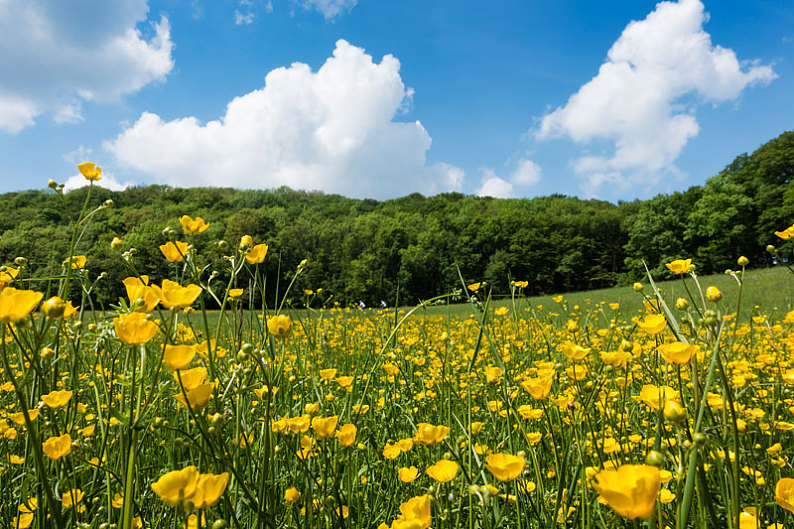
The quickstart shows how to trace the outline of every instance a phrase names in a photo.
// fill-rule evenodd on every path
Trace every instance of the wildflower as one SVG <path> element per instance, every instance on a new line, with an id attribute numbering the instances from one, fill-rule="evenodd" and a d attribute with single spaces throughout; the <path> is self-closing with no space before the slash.
<path id="1" fill-rule="evenodd" d="M 62 495 L 62 508 L 67 509 L 72 508 L 78 505 L 82 500 L 84 496 L 84 492 L 80 489 L 73 489 Z"/>
<path id="2" fill-rule="evenodd" d="M 114 326 L 117 337 L 126 344 L 133 345 L 140 345 L 149 342 L 154 336 L 158 328 L 157 324 L 152 321 L 146 319 L 146 315 L 142 313 L 133 313 L 131 314 L 124 314 L 120 315 L 114 319 Z"/>
<path id="3" fill-rule="evenodd" d="M 476 435 L 480 433 L 484 427 L 484 423 L 482 422 L 477 421 L 471 423 L 470 431 L 472 435 Z"/>
<path id="4" fill-rule="evenodd" d="M 18 290 L 12 287 L 6 287 L 0 293 L 0 323 L 5 323 L 10 324 L 15 323 L 24 318 L 32 311 L 43 297 L 43 293 L 27 290 Z"/>
<path id="5" fill-rule="evenodd" d="M 57 296 L 54 296 L 43 302 L 40 308 L 41 312 L 48 318 L 58 318 L 62 317 L 66 308 L 66 304 L 63 299 Z"/>
<path id="6" fill-rule="evenodd" d="M 599 472 L 594 477 L 593 486 L 599 494 L 619 515 L 629 519 L 647 518 L 652 514 L 661 483 L 659 468 L 648 465 L 623 465 L 616 469 L 606 469 Z"/>
<path id="7" fill-rule="evenodd" d="M 720 290 L 715 286 L 709 286 L 706 290 L 706 298 L 710 301 L 716 303 L 722 299 L 722 294 Z"/>
<path id="8" fill-rule="evenodd" d="M 657 411 L 663 408 L 664 403 L 668 398 L 679 402 L 679 392 L 668 386 L 659 386 L 648 384 L 642 387 L 639 398 L 650 410 Z"/>
<path id="9" fill-rule="evenodd" d="M 12 520 L 11 526 L 15 529 L 27 529 L 31 527 L 33 522 L 34 516 L 33 512 L 20 512 L 18 516 L 14 517 Z"/>
<path id="10" fill-rule="evenodd" d="M 7 266 L 0 269 L 0 289 L 1 289 L 12 283 L 19 274 L 19 269 L 13 267 Z"/>
<path id="11" fill-rule="evenodd" d="M 181 404 L 186 407 L 190 404 L 190 409 L 194 410 L 203 408 L 208 402 L 212 394 L 214 387 L 214 383 L 204 383 L 191 390 L 186 390 L 187 398 L 187 402 L 182 392 L 174 394 L 174 398 Z"/>
<path id="12" fill-rule="evenodd" d="M 794 479 L 790 478 L 782 478 L 778 480 L 775 489 L 775 500 L 779 506 L 793 513 L 794 513 Z"/>
<path id="13" fill-rule="evenodd" d="M 328 369 L 324 369 L 319 371 L 320 376 L 322 380 L 327 381 L 333 380 L 336 375 L 337 371 L 337 369 L 330 368 Z"/>
<path id="14" fill-rule="evenodd" d="M 541 377 L 531 378 L 520 383 L 521 387 L 531 395 L 534 400 L 543 400 L 547 398 L 550 392 L 553 380 L 551 376 Z"/>
<path id="15" fill-rule="evenodd" d="M 301 493 L 294 487 L 290 487 L 285 491 L 284 498 L 286 504 L 291 506 L 296 504 L 300 501 Z"/>
<path id="16" fill-rule="evenodd" d="M 392 525 L 392 529 L 428 529 L 432 523 L 430 500 L 430 495 L 422 495 L 410 499 L 400 505 L 400 516 L 396 519 Z"/>
<path id="17" fill-rule="evenodd" d="M 181 241 L 170 241 L 158 247 L 169 262 L 182 262 L 187 254 L 189 244 Z"/>
<path id="18" fill-rule="evenodd" d="M 688 364 L 692 356 L 695 351 L 693 346 L 685 343 L 676 341 L 677 342 L 666 343 L 659 346 L 658 350 L 666 362 L 675 365 L 684 365 Z"/>
<path id="19" fill-rule="evenodd" d="M 427 468 L 426 472 L 431 478 L 440 483 L 445 483 L 450 481 L 455 478 L 459 468 L 458 464 L 453 461 L 442 459 L 435 464 Z"/>
<path id="20" fill-rule="evenodd" d="M 241 298 L 244 292 L 244 289 L 240 288 L 236 288 L 234 289 L 230 289 L 228 293 L 230 298 L 233 300 L 236 300 Z"/>
<path id="21" fill-rule="evenodd" d="M 205 474 L 200 474 L 194 493 L 189 499 L 194 509 L 203 509 L 214 506 L 219 500 L 226 488 L 229 480 L 229 472 L 224 472 L 218 475 L 209 473 Z"/>
<path id="22" fill-rule="evenodd" d="M 87 262 L 87 257 L 84 255 L 76 255 L 78 256 L 73 256 L 62 263 L 62 266 L 65 268 L 69 266 L 74 270 L 79 270 L 84 269 Z"/>
<path id="23" fill-rule="evenodd" d="M 163 361 L 171 372 L 181 370 L 188 366 L 196 354 L 197 345 L 166 345 L 163 357 Z"/>
<path id="24" fill-rule="evenodd" d="M 111 241 L 110 245 L 112 249 L 117 251 L 121 249 L 123 247 L 123 243 L 121 239 L 118 237 L 114 237 Z"/>
<path id="25" fill-rule="evenodd" d="M 263 262 L 266 256 L 268 249 L 268 245 L 264 244 L 259 244 L 252 247 L 249 252 L 245 255 L 246 261 L 250 264 L 257 264 Z"/>
<path id="26" fill-rule="evenodd" d="M 199 285 L 191 284 L 184 287 L 178 283 L 170 280 L 164 279 L 160 288 L 156 284 L 152 287 L 157 295 L 160 297 L 160 301 L 165 308 L 176 309 L 180 309 L 185 308 L 193 304 L 201 293 L 202 289 Z"/>
<path id="27" fill-rule="evenodd" d="M 483 283 L 479 282 L 478 282 L 467 285 L 467 289 L 472 292 L 476 292 L 479 290 Z"/>
<path id="28" fill-rule="evenodd" d="M 18 425 L 25 425 L 24 413 L 20 412 L 8 414 L 8 418 Z M 38 415 L 39 417 L 40 410 L 36 408 L 28 410 L 28 415 L 31 422 L 37 419 Z"/>
<path id="29" fill-rule="evenodd" d="M 655 335 L 661 333 L 666 327 L 667 323 L 665 317 L 659 314 L 649 314 L 642 320 L 635 319 L 635 322 L 647 335 Z"/>
<path id="30" fill-rule="evenodd" d="M 560 350 L 568 360 L 573 361 L 578 361 L 583 359 L 590 353 L 591 349 L 582 347 L 577 344 L 573 343 L 569 341 L 565 341 L 560 346 Z"/>
<path id="31" fill-rule="evenodd" d="M 357 427 L 353 424 L 344 424 L 341 428 L 336 434 L 338 440 L 340 444 L 344 447 L 348 447 L 352 446 L 355 442 L 356 437 L 357 433 Z"/>
<path id="32" fill-rule="evenodd" d="M 525 458 L 509 454 L 499 453 L 486 456 L 486 468 L 500 481 L 513 481 L 519 476 L 525 465 Z"/>
<path id="33" fill-rule="evenodd" d="M 188 392 L 193 390 L 202 384 L 203 384 L 206 379 L 207 373 L 207 368 L 200 366 L 195 368 L 180 371 L 178 376 L 174 372 L 174 377 L 177 381 L 181 380 L 182 387 Z"/>
<path id="34" fill-rule="evenodd" d="M 289 316 L 281 314 L 271 317 L 267 319 L 267 327 L 269 332 L 279 339 L 285 339 L 291 334 L 291 320 Z"/>
<path id="35" fill-rule="evenodd" d="M 200 475 L 198 469 L 194 466 L 189 466 L 181 470 L 168 472 L 162 476 L 154 483 L 152 483 L 151 488 L 160 499 L 169 506 L 175 507 L 188 500 L 193 497 L 197 487 Z"/>
<path id="36" fill-rule="evenodd" d="M 417 432 L 414 438 L 414 443 L 421 445 L 426 445 L 430 446 L 439 444 L 446 438 L 450 431 L 450 428 L 446 426 L 434 426 L 428 423 L 419 423 L 417 426 Z"/>
<path id="37" fill-rule="evenodd" d="M 680 275 L 688 273 L 692 263 L 691 259 L 682 260 L 684 259 L 677 259 L 669 263 L 666 263 L 665 266 L 672 272 L 676 275 Z"/>
<path id="38" fill-rule="evenodd" d="M 180 219 L 180 223 L 182 227 L 184 232 L 190 234 L 199 234 L 205 231 L 210 225 L 201 218 L 202 217 L 197 217 L 195 220 L 191 217 L 187 215 L 183 215 Z"/>
<path id="39" fill-rule="evenodd" d="M 315 432 L 318 438 L 327 438 L 333 436 L 338 422 L 338 416 L 333 416 L 325 418 L 316 417 L 312 419 L 311 424 L 312 428 Z"/>
<path id="40" fill-rule="evenodd" d="M 791 226 L 782 231 L 775 231 L 774 233 L 780 238 L 784 240 L 788 240 L 794 237 L 794 225 Z"/>
<path id="41" fill-rule="evenodd" d="M 89 162 L 78 164 L 78 169 L 85 179 L 89 181 L 97 181 L 101 180 L 102 173 L 101 168 L 93 163 Z"/>
<path id="42" fill-rule="evenodd" d="M 63 390 L 57 390 L 41 396 L 42 401 L 50 408 L 55 409 L 66 405 L 69 401 L 73 395 L 73 391 Z"/>
<path id="43" fill-rule="evenodd" d="M 50 459 L 57 460 L 70 454 L 72 446 L 72 440 L 70 435 L 67 433 L 57 437 L 52 437 L 43 442 L 42 447 L 44 452 Z"/>
<path id="44" fill-rule="evenodd" d="M 400 480 L 404 483 L 411 483 L 417 478 L 419 473 L 417 468 L 414 465 L 409 467 L 401 467 L 398 471 L 398 475 Z"/>
<path id="45" fill-rule="evenodd" d="M 140 278 L 134 277 L 125 278 L 123 281 L 130 304 L 137 304 L 135 308 L 139 311 L 148 313 L 152 312 L 160 301 L 160 297 L 156 290 L 149 285 L 149 277 L 143 274 Z"/>
<path id="46" fill-rule="evenodd" d="M 484 372 L 486 376 L 486 382 L 489 384 L 499 384 L 504 373 L 504 372 L 501 368 L 494 366 L 490 366 L 485 368 Z"/>

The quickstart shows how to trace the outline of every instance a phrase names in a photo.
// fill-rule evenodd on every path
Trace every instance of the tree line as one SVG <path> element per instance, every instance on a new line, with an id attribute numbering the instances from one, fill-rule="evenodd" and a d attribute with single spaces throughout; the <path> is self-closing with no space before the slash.
<path id="1" fill-rule="evenodd" d="M 225 188 L 175 188 L 154 185 L 113 192 L 97 186 L 91 192 L 91 207 L 112 199 L 114 206 L 98 212 L 78 243 L 76 254 L 86 254 L 90 278 L 106 273 L 96 287 L 100 302 L 111 305 L 124 295 L 122 279 L 131 275 L 119 252 L 111 249 L 110 242 L 115 236 L 135 250 L 130 262 L 140 272 L 158 279 L 173 276 L 174 265 L 165 260 L 158 247 L 168 240 L 162 230 L 168 226 L 195 246 L 205 263 L 224 279 L 224 256 L 234 252 L 243 234 L 270 245 L 266 260 L 258 266 L 267 279 L 268 296 L 275 296 L 277 284 L 283 290 L 303 258 L 309 262 L 292 291 L 297 305 L 306 290 L 322 289 L 323 296 L 346 305 L 363 301 L 370 305 L 381 302 L 409 304 L 460 288 L 460 275 L 467 281 L 486 281 L 497 295 L 509 293 L 511 280 L 529 282 L 526 292 L 535 295 L 625 285 L 644 277 L 644 260 L 656 276 L 666 277 L 664 263 L 676 258 L 692 257 L 701 273 L 713 273 L 736 267 L 736 259 L 744 254 L 754 267 L 772 264 L 766 245 L 782 243 L 773 233 L 794 223 L 794 189 L 790 184 L 794 167 L 794 132 L 785 132 L 750 154 L 742 154 L 704 185 L 643 200 L 614 203 L 557 195 L 527 199 L 499 199 L 447 193 L 430 197 L 414 194 L 383 202 L 281 188 L 270 190 L 237 190 Z M 0 194 L 0 264 L 12 265 L 18 255 L 27 258 L 27 278 L 57 277 L 69 249 L 70 223 L 66 210 L 79 211 L 86 199 L 87 187 L 64 194 L 67 209 L 52 189 Z M 202 235 L 183 236 L 177 219 L 184 214 L 209 220 L 210 226 Z"/>

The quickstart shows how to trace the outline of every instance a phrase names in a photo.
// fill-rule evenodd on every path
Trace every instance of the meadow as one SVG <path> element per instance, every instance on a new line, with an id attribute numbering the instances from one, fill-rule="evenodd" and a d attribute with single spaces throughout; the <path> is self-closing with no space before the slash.
<path id="1" fill-rule="evenodd" d="M 733 273 L 701 278 L 687 255 L 666 264 L 671 280 L 657 284 L 650 278 L 629 288 L 537 298 L 524 296 L 528 283 L 514 278 L 510 298 L 491 299 L 489 285 L 478 278 L 461 278 L 461 288 L 413 307 L 380 310 L 321 305 L 322 292 L 306 291 L 304 308 L 287 308 L 284 301 L 309 263 L 300 263 L 275 306 L 251 306 L 256 299 L 266 299 L 260 266 L 267 258 L 267 243 L 244 236 L 226 255 L 228 281 L 221 282 L 191 241 L 201 238 L 209 222 L 185 215 L 160 250 L 174 272 L 171 277 L 148 277 L 118 238 L 109 243 L 130 274 L 124 281 L 127 297 L 109 311 L 92 310 L 96 285 L 84 271 L 90 264 L 79 252 L 80 239 L 96 210 L 85 207 L 74 218 L 70 251 L 46 292 L 26 289 L 24 257 L 0 269 L 0 447 L 0 527 L 123 529 L 140 528 L 471 528 L 711 527 L 780 529 L 794 525 L 794 474 L 790 438 L 794 425 L 792 273 L 784 266 L 745 273 L 748 259 L 740 258 Z M 83 292 L 78 303 L 63 301 L 75 284 Z M 90 181 L 98 176 L 92 163 L 79 168 Z M 794 238 L 794 226 L 776 233 L 781 240 Z"/>

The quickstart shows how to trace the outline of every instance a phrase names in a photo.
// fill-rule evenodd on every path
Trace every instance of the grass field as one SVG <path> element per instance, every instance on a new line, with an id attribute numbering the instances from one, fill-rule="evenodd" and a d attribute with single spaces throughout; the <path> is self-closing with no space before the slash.
<path id="1" fill-rule="evenodd" d="M 794 428 L 794 313 L 790 313 L 793 281 L 787 269 L 752 270 L 743 278 L 741 311 L 736 315 L 740 285 L 730 275 L 697 278 L 682 268 L 678 280 L 650 285 L 544 297 L 489 301 L 487 287 L 470 291 L 471 303 L 368 311 L 349 308 L 239 311 L 245 291 L 217 286 L 201 275 L 202 256 L 185 247 L 163 245 L 164 258 L 181 264 L 178 277 L 155 284 L 133 273 L 124 283 L 130 300 L 115 313 L 80 313 L 60 298 L 14 287 L 15 272 L 6 268 L 0 275 L 0 491 L 0 527 L 101 529 L 166 528 L 315 528 L 442 529 L 702 527 L 780 529 L 794 525 L 794 446 L 789 442 Z M 228 259 L 231 286 L 238 275 L 257 284 L 266 249 L 243 237 L 239 251 Z M 67 257 L 58 293 L 77 282 L 84 290 L 83 307 L 92 293 L 82 259 Z M 209 299 L 221 302 L 222 312 L 201 309 Z"/>

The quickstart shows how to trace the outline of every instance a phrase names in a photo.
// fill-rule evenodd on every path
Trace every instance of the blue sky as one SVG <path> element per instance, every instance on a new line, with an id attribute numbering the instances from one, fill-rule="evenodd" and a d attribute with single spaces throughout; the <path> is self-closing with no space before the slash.
<path id="1" fill-rule="evenodd" d="M 701 184 L 742 152 L 748 152 L 793 126 L 794 13 L 789 2 L 698 1 L 488 2 L 337 0 L 147 0 L 50 2 L 33 0 L 0 4 L 0 62 L 10 67 L 0 69 L 0 192 L 44 187 L 49 177 L 73 187 L 82 183 L 74 165 L 91 160 L 103 167 L 107 187 L 161 183 L 177 186 L 212 185 L 245 188 L 291 187 L 382 199 L 418 192 L 428 195 L 448 191 L 497 196 L 527 197 L 557 193 L 617 201 L 644 198 Z"/>

